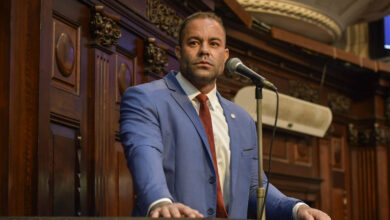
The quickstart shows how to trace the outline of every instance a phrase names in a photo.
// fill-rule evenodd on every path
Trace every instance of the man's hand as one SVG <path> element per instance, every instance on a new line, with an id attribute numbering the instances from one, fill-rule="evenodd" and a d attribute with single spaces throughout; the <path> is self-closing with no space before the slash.
<path id="1" fill-rule="evenodd" d="M 183 204 L 179 203 L 162 202 L 152 207 L 152 208 L 149 214 L 150 217 L 155 218 L 163 217 L 164 218 L 181 218 L 185 217 L 192 218 L 204 218 L 204 216 L 198 212 L 198 211 L 187 206 Z"/>
<path id="2" fill-rule="evenodd" d="M 331 220 L 331 218 L 325 213 L 320 210 L 312 208 L 308 206 L 304 205 L 303 205 L 298 208 L 297 215 L 299 220 Z"/>

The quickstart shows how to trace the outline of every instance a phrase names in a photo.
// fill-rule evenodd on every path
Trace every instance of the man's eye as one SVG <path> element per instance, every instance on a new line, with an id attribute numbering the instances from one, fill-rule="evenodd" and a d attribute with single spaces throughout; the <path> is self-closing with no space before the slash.
<path id="1" fill-rule="evenodd" d="M 198 45 L 198 42 L 197 41 L 191 41 L 188 43 L 190 46 L 194 46 Z"/>
<path id="2" fill-rule="evenodd" d="M 219 43 L 217 42 L 212 42 L 209 44 L 213 47 L 218 47 L 219 45 Z"/>

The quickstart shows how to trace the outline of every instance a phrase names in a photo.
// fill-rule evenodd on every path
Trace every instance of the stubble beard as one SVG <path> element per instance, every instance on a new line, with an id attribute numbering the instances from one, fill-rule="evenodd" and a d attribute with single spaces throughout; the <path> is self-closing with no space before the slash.
<path id="1" fill-rule="evenodd" d="M 204 87 L 215 83 L 217 78 L 222 74 L 220 72 L 219 74 L 217 69 L 210 70 L 204 69 L 193 69 L 188 65 L 181 65 L 181 72 L 185 78 L 191 82 L 195 87 Z M 208 72 L 207 74 L 203 73 L 196 73 L 199 72 Z"/>

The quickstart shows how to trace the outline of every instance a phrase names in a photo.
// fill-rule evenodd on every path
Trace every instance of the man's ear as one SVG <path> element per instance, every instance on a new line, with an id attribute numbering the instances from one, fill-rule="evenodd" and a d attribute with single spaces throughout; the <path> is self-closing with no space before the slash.
<path id="1" fill-rule="evenodd" d="M 227 48 L 225 48 L 225 63 L 229 57 L 229 49 Z"/>
<path id="2" fill-rule="evenodd" d="M 180 61 L 181 57 L 181 47 L 179 46 L 175 46 L 175 54 L 176 56 Z"/>

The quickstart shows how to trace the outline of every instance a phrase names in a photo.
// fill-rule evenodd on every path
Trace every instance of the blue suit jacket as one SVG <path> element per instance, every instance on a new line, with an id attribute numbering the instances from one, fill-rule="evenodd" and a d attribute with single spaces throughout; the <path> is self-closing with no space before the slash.
<path id="1" fill-rule="evenodd" d="M 133 213 L 134 216 L 145 216 L 151 203 L 161 198 L 169 198 L 173 201 L 182 203 L 196 209 L 206 217 L 215 217 L 216 197 L 216 176 L 205 130 L 195 109 L 185 93 L 175 78 L 175 73 L 171 72 L 163 79 L 129 88 L 123 95 L 120 110 L 120 135 L 128 165 L 132 174 L 136 195 L 136 201 Z M 254 122 L 248 113 L 233 103 L 223 98 L 217 93 L 220 102 L 223 109 L 229 129 L 231 157 L 230 172 L 230 200 L 227 210 L 230 218 L 247 218 L 247 211 L 256 212 L 256 189 L 258 185 L 257 160 L 257 136 Z M 285 196 L 277 190 L 274 186 L 270 185 L 266 205 L 267 219 L 291 219 L 292 209 L 297 200 Z"/>

